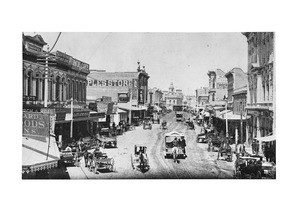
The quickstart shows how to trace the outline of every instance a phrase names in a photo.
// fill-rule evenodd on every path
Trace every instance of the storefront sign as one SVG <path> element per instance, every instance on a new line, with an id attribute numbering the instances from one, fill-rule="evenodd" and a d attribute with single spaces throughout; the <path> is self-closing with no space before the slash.
<path id="1" fill-rule="evenodd" d="M 131 87 L 133 83 L 134 87 L 137 87 L 137 80 L 134 80 L 132 83 L 132 80 L 128 79 L 118 79 L 112 80 L 114 79 L 108 80 L 104 80 L 88 79 L 88 86 L 101 86 L 99 87 L 108 86 L 112 86 L 127 87 Z"/>
<path id="2" fill-rule="evenodd" d="M 56 51 L 56 60 L 63 64 L 64 64 L 72 68 L 73 69 L 78 70 L 82 70 L 89 71 L 89 64 L 82 62 L 70 56 L 65 53 L 59 52 L 61 51 Z"/>
<path id="3" fill-rule="evenodd" d="M 50 124 L 49 126 L 50 120 L 50 115 L 45 114 L 41 113 L 31 112 L 23 112 L 23 136 L 26 136 L 35 139 L 39 140 L 46 141 L 46 138 L 48 138 L 50 134 Z"/>
<path id="4" fill-rule="evenodd" d="M 84 118 L 89 117 L 89 111 L 84 111 L 86 110 L 81 111 L 77 110 L 75 111 L 74 109 L 73 115 L 73 119 Z"/>
<path id="5" fill-rule="evenodd" d="M 37 99 L 37 97 L 35 96 L 23 96 L 23 101 L 36 101 Z"/>
<path id="6" fill-rule="evenodd" d="M 25 44 L 25 48 L 27 51 L 36 52 L 41 52 L 42 51 L 42 47 L 33 43 L 26 41 Z"/>

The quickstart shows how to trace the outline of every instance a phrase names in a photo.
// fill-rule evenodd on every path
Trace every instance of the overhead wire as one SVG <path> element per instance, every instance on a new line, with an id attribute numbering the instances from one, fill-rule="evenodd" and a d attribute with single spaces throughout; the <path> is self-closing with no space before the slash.
<path id="1" fill-rule="evenodd" d="M 112 33 L 111 31 L 110 33 L 106 35 L 106 36 L 97 47 L 94 52 L 93 52 L 91 56 L 87 61 L 88 62 L 93 58 L 95 54 L 98 50 L 102 44 L 103 42 L 104 44 L 104 42 Z"/>
<path id="2" fill-rule="evenodd" d="M 62 32 L 59 32 L 59 34 L 53 46 L 49 52 L 50 53 L 53 49 L 57 43 L 58 40 Z"/>

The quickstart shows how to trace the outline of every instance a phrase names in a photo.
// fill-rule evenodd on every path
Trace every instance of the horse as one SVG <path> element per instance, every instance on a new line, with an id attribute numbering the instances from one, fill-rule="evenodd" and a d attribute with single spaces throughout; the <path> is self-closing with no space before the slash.
<path id="1" fill-rule="evenodd" d="M 219 160 L 219 157 L 220 153 L 222 158 L 223 154 L 224 152 L 227 156 L 227 158 L 231 158 L 232 150 L 229 144 L 227 143 L 223 143 L 219 149 L 218 154 L 217 160 L 218 158 Z"/>
<path id="2" fill-rule="evenodd" d="M 177 146 L 174 146 L 172 149 L 172 153 L 174 162 L 178 162 L 177 158 L 178 156 L 179 150 Z"/>
<path id="3" fill-rule="evenodd" d="M 139 163 L 140 169 L 145 169 L 146 166 L 147 168 L 147 158 L 145 154 L 141 152 L 139 154 Z"/>

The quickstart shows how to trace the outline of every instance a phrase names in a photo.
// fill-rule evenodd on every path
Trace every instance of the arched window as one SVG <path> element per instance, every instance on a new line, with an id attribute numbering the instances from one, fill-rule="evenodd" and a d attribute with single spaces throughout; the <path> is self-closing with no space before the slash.
<path id="1" fill-rule="evenodd" d="M 76 97 L 76 94 L 75 96 L 76 92 L 76 84 L 74 80 L 73 79 L 72 86 L 72 93 L 73 101 Z"/>
<path id="2" fill-rule="evenodd" d="M 27 90 L 26 94 L 27 96 L 31 96 L 32 94 L 32 73 L 33 75 L 32 71 L 29 71 L 27 77 Z"/>
<path id="3" fill-rule="evenodd" d="M 36 96 L 36 100 L 41 100 L 40 91 L 40 73 L 36 73 L 36 89 L 34 90 L 36 90 L 35 94 Z"/>
<path id="4" fill-rule="evenodd" d="M 61 93 L 60 90 L 60 84 L 61 86 L 60 82 L 60 78 L 61 77 L 57 76 L 55 82 L 55 97 L 54 101 L 61 101 L 61 96 L 60 98 L 61 94 L 59 93 Z"/>

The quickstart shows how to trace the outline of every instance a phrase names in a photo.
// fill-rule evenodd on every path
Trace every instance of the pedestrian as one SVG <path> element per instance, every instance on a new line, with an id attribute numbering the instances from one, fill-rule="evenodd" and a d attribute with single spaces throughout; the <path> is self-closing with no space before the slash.
<path id="1" fill-rule="evenodd" d="M 181 144 L 182 149 L 183 147 L 183 152 L 185 156 L 186 157 L 187 157 L 186 152 L 186 148 L 185 150 L 186 144 L 186 142 L 184 137 L 182 137 L 180 142 Z"/>

